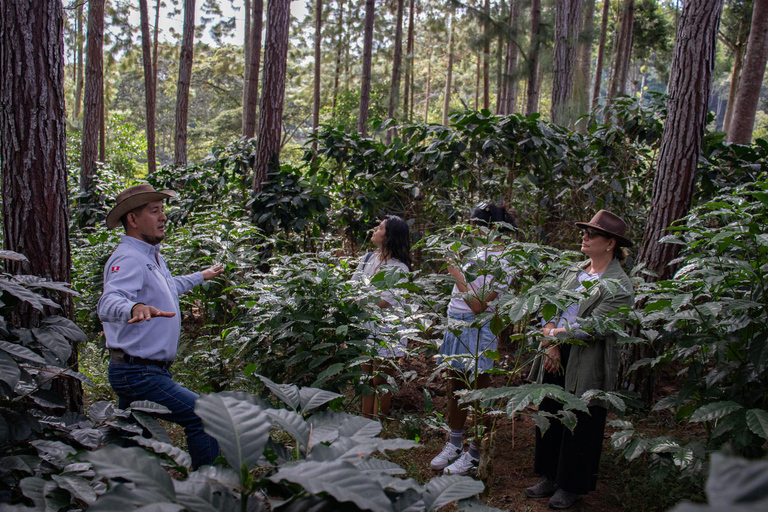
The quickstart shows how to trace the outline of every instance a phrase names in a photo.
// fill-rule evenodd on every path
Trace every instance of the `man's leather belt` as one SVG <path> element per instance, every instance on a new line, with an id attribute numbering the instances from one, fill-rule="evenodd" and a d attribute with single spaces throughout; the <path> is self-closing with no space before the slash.
<path id="1" fill-rule="evenodd" d="M 163 369 L 168 369 L 172 365 L 173 361 L 167 361 L 148 359 L 128 355 L 120 349 L 110 349 L 110 360 L 113 362 L 147 366 L 148 365 L 157 366 Z"/>

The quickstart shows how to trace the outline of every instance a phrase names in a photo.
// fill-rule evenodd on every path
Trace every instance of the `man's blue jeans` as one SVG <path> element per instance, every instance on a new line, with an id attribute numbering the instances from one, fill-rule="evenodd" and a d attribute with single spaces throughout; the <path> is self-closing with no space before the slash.
<path id="1" fill-rule="evenodd" d="M 193 469 L 208 464 L 212 464 L 219 452 L 218 442 L 203 431 L 202 421 L 194 412 L 195 401 L 200 396 L 172 381 L 171 371 L 152 365 L 138 365 L 110 362 L 108 372 L 110 384 L 119 397 L 118 408 L 127 409 L 132 402 L 142 400 L 152 401 L 169 409 L 171 414 L 157 415 L 158 418 L 179 424 L 184 428 L 187 438 L 188 449 L 191 457 Z"/>

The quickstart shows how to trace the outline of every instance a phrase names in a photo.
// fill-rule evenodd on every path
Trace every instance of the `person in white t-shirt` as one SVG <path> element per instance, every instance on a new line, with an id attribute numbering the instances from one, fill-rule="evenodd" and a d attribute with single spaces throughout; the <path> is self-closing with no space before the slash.
<path id="1" fill-rule="evenodd" d="M 451 366 L 447 383 L 449 408 L 448 423 L 450 430 L 449 440 L 441 452 L 431 461 L 430 468 L 436 471 L 443 470 L 444 474 L 469 475 L 476 471 L 479 461 L 479 440 L 472 440 L 467 451 L 463 451 L 464 433 L 467 411 L 459 405 L 455 392 L 466 388 L 466 382 L 477 379 L 477 388 L 490 387 L 490 375 L 484 372 L 493 368 L 493 360 L 485 355 L 485 351 L 497 351 L 498 339 L 491 333 L 490 318 L 480 326 L 474 325 L 477 317 L 486 312 L 495 310 L 495 303 L 501 294 L 507 290 L 509 279 L 507 271 L 502 279 L 496 279 L 490 275 L 480 275 L 468 284 L 465 276 L 473 272 L 468 268 L 462 270 L 456 262 L 449 261 L 448 272 L 454 279 L 452 298 L 448 308 L 449 325 L 453 324 L 454 330 L 445 329 L 443 342 L 440 348 L 438 362 L 448 361 Z M 516 226 L 515 218 L 504 208 L 481 201 L 471 212 L 470 221 L 473 225 L 491 227 L 503 232 L 510 231 L 508 227 L 496 224 L 505 223 Z M 478 249 L 468 265 L 488 266 L 489 270 L 498 262 L 503 270 L 509 267 L 502 258 L 504 247 L 495 243 Z M 458 336 L 454 333 L 456 329 L 462 329 Z"/>
<path id="2" fill-rule="evenodd" d="M 389 216 L 373 229 L 371 241 L 376 247 L 375 251 L 369 253 L 364 257 L 353 276 L 352 280 L 361 281 L 371 278 L 388 267 L 395 267 L 406 273 L 411 270 L 410 239 L 408 224 L 398 216 Z M 374 389 L 373 393 L 362 398 L 362 413 L 364 417 L 372 418 L 380 414 L 386 417 L 390 412 L 392 392 L 378 393 L 375 388 L 386 384 L 386 378 L 379 374 L 383 373 L 394 376 L 394 368 L 390 366 L 382 366 L 371 364 L 361 365 L 362 370 L 371 376 L 371 384 Z M 408 340 L 402 339 L 399 346 L 385 343 L 387 339 L 392 337 L 392 328 L 372 322 L 367 326 L 372 329 L 374 341 L 383 345 L 377 348 L 378 356 L 385 359 L 402 357 L 404 353 L 403 348 Z M 400 302 L 390 290 L 383 290 L 376 307 L 380 308 L 401 307 Z"/>

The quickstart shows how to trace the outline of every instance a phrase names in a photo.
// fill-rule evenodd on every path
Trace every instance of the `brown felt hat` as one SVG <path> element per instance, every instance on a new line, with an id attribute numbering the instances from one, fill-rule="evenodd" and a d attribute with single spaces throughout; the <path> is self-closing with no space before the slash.
<path id="1" fill-rule="evenodd" d="M 141 184 L 130 187 L 116 196 L 116 205 L 109 213 L 106 220 L 107 227 L 112 230 L 121 224 L 120 219 L 127 213 L 134 209 L 152 202 L 177 196 L 175 191 L 169 190 L 164 190 L 156 191 L 150 184 Z"/>
<path id="2" fill-rule="evenodd" d="M 589 222 L 577 222 L 574 224 L 580 228 L 585 228 L 590 227 L 603 232 L 609 235 L 617 240 L 619 246 L 631 247 L 633 245 L 632 241 L 625 237 L 627 226 L 623 219 L 611 212 L 606 210 L 599 210 Z"/>

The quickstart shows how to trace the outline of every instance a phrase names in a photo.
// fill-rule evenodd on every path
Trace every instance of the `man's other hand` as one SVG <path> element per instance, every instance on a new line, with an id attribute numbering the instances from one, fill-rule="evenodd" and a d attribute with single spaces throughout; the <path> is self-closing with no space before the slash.
<path id="1" fill-rule="evenodd" d="M 202 271 L 202 275 L 206 281 L 214 278 L 220 275 L 224 272 L 225 268 L 224 264 L 218 263 Z"/>
<path id="2" fill-rule="evenodd" d="M 176 312 L 168 312 L 160 310 L 152 306 L 140 304 L 133 308 L 131 319 L 126 323 L 130 324 L 142 322 L 143 320 L 150 321 L 154 317 L 165 317 L 170 318 L 175 316 Z"/>

